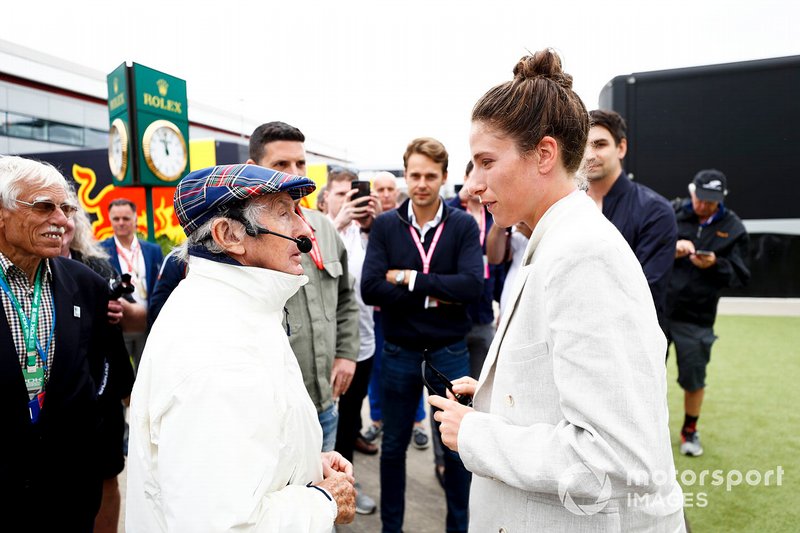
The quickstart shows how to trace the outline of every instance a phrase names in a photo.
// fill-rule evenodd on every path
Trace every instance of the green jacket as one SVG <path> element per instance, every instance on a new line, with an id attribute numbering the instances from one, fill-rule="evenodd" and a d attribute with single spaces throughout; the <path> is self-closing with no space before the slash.
<path id="1" fill-rule="evenodd" d="M 304 215 L 314 230 L 316 239 L 321 252 L 324 268 L 320 271 L 310 254 L 303 254 L 302 265 L 309 280 L 287 303 L 288 321 L 291 334 L 289 340 L 302 372 L 306 388 L 318 411 L 323 411 L 333 404 L 330 378 L 334 358 L 344 358 L 356 361 L 359 352 L 358 309 L 353 286 L 353 279 L 348 270 L 347 252 L 333 225 L 326 216 L 317 211 L 302 209 Z"/>

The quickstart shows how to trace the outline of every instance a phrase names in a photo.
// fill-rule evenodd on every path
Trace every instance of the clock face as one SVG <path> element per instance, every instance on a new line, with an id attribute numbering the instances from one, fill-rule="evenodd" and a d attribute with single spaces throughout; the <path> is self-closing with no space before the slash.
<path id="1" fill-rule="evenodd" d="M 109 133 L 109 145 L 108 154 L 109 166 L 113 176 L 120 181 L 124 180 L 127 171 L 128 159 L 128 141 L 127 130 L 124 123 L 119 119 L 115 119 L 112 123 Z"/>
<path id="2" fill-rule="evenodd" d="M 149 125 L 143 137 L 143 148 L 146 163 L 155 174 L 162 180 L 173 181 L 181 177 L 187 163 L 187 153 L 185 140 L 179 129 L 173 123 L 163 120 L 158 120 Z"/>

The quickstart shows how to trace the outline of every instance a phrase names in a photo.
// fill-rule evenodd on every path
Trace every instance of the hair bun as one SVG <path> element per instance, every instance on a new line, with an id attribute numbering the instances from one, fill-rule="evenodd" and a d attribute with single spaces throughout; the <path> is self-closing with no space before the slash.
<path id="1" fill-rule="evenodd" d="M 513 69 L 513 73 L 516 79 L 521 81 L 531 79 L 544 78 L 555 82 L 566 89 L 571 89 L 573 80 L 572 76 L 563 72 L 562 67 L 561 60 L 557 53 L 552 49 L 547 49 L 536 52 L 532 55 L 523 56 L 517 63 Z"/>

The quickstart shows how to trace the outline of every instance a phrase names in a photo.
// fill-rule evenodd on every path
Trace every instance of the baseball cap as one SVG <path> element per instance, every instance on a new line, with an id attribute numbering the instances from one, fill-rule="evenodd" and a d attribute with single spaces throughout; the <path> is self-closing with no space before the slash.
<path id="1" fill-rule="evenodd" d="M 695 176 L 692 183 L 695 185 L 695 194 L 699 200 L 713 202 L 722 202 L 727 194 L 727 185 L 726 176 L 720 171 L 713 169 L 699 171 Z"/>
<path id="2" fill-rule="evenodd" d="M 287 192 L 296 200 L 313 192 L 317 185 L 310 179 L 281 172 L 255 165 L 237 164 L 210 167 L 192 172 L 181 180 L 174 193 L 174 208 L 179 221 L 187 236 L 213 217 L 235 203 L 240 203 L 250 198 L 274 193 Z"/>

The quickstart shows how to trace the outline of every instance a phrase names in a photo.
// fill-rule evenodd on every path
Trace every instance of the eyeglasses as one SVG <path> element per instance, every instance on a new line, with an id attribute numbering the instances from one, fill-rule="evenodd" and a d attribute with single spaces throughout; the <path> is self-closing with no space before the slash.
<path id="1" fill-rule="evenodd" d="M 16 199 L 16 202 L 32 209 L 35 213 L 50 216 L 58 207 L 68 219 L 73 217 L 79 208 L 71 203 L 63 203 L 59 205 L 52 201 L 48 200 L 37 200 L 33 202 L 28 202 Z"/>
<path id="2" fill-rule="evenodd" d="M 443 385 L 446 389 L 450 391 L 458 402 L 463 405 L 470 407 L 472 406 L 472 399 L 470 396 L 458 394 L 454 392 L 452 382 L 442 373 L 428 362 L 428 352 L 426 349 L 423 353 L 423 360 L 421 364 L 421 371 L 423 383 L 428 389 L 431 394 L 440 395 L 438 391 L 429 383 L 426 377 L 428 369 Z"/>

